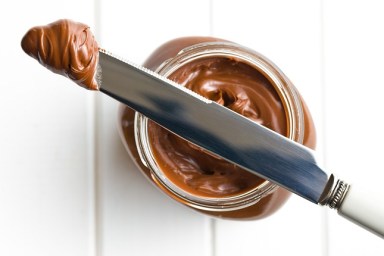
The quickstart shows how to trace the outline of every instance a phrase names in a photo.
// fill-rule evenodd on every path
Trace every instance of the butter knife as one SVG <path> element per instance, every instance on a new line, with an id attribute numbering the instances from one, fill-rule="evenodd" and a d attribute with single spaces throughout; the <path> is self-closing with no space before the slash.
<path id="1" fill-rule="evenodd" d="M 326 173 L 318 164 L 313 151 L 274 132 L 238 114 L 183 87 L 156 73 L 116 57 L 100 49 L 99 56 L 98 84 L 100 91 L 136 110 L 172 132 L 205 149 L 240 166 L 245 169 L 277 184 L 313 203 L 335 209 L 340 215 L 384 239 L 384 194 L 374 193 L 336 178 L 333 174 Z"/>

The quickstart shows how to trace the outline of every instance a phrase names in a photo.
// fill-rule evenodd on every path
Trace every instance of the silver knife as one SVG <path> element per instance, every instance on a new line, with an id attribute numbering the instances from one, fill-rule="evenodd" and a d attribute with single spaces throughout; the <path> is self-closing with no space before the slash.
<path id="1" fill-rule="evenodd" d="M 245 169 L 277 184 L 315 204 L 326 206 L 337 210 L 339 214 L 384 239 L 384 208 L 383 197 L 375 193 L 356 187 L 336 178 L 333 174 L 327 174 L 316 161 L 313 151 L 226 108 L 191 91 L 156 73 L 139 66 L 116 57 L 100 49 L 99 56 L 98 86 L 100 91 L 125 104 L 169 130 L 195 144 L 240 166 Z"/>

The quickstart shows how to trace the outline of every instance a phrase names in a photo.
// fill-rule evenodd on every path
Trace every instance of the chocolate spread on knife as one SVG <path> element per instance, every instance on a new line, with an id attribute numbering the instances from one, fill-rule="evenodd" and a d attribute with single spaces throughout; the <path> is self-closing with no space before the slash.
<path id="1" fill-rule="evenodd" d="M 35 59 L 41 64 L 53 72 L 67 77 L 86 89 L 97 90 L 98 86 L 96 79 L 96 75 L 98 60 L 98 52 L 99 48 L 94 36 L 87 25 L 69 20 L 63 19 L 44 26 L 37 26 L 30 29 L 23 38 L 21 44 L 23 51 Z"/>
<path id="2" fill-rule="evenodd" d="M 287 135 L 287 119 L 283 105 L 274 87 L 266 77 L 253 67 L 243 62 L 224 57 L 208 57 L 190 62 L 169 76 L 169 78 L 207 98 L 212 100 L 228 108 L 283 135 Z M 151 121 L 148 130 L 152 150 L 157 163 L 166 176 L 175 184 L 189 193 L 209 197 L 226 197 L 246 192 L 259 186 L 264 180 L 252 174 L 225 160 L 215 156 L 175 135 Z M 233 133 L 242 133 L 239 129 Z"/>

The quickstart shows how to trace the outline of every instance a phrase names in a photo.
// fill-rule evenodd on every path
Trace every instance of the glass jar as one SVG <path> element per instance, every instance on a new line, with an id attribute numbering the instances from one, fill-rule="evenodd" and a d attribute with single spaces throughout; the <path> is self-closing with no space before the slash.
<path id="1" fill-rule="evenodd" d="M 278 132 L 291 139 L 311 148 L 315 147 L 316 138 L 313 122 L 305 102 L 287 77 L 269 60 L 255 51 L 228 41 L 207 37 L 186 37 L 170 41 L 159 47 L 145 62 L 144 66 L 185 86 L 196 92 Z M 212 216 L 234 219 L 259 219 L 270 215 L 282 206 L 290 196 L 290 192 L 272 183 L 246 171 L 176 136 L 127 106 L 121 105 L 119 112 L 119 130 L 123 143 L 138 167 L 151 182 L 172 198 L 191 208 Z"/>

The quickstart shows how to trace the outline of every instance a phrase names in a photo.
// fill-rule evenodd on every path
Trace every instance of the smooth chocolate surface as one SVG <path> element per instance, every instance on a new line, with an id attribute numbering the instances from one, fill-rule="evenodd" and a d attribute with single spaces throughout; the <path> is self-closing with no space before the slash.
<path id="1" fill-rule="evenodd" d="M 87 25 L 66 19 L 62 19 L 44 26 L 37 26 L 30 29 L 23 37 L 21 43 L 22 49 L 29 55 L 35 59 L 41 64 L 53 72 L 67 77 L 86 89 L 94 90 L 98 89 L 96 78 L 96 74 L 98 61 L 98 52 L 99 48 L 94 36 Z"/>
<path id="2" fill-rule="evenodd" d="M 224 57 L 208 57 L 193 61 L 174 72 L 169 78 L 206 97 L 283 135 L 287 135 L 287 119 L 283 105 L 275 89 L 269 80 L 255 68 L 241 61 Z M 161 169 L 170 180 L 185 191 L 197 195 L 211 197 L 222 197 L 231 196 L 246 192 L 260 185 L 264 180 L 218 157 L 214 156 L 202 149 L 178 137 L 154 123 L 150 122 L 148 129 L 152 150 L 156 160 Z M 233 133 L 242 133 L 239 129 Z"/>
<path id="3" fill-rule="evenodd" d="M 120 105 L 119 112 L 119 130 L 122 141 L 132 159 L 139 169 L 152 183 L 166 194 L 175 200 L 187 206 L 211 216 L 222 218 L 240 220 L 253 219 L 261 219 L 271 215 L 283 206 L 290 196 L 290 192 L 280 187 L 259 200 L 259 201 L 244 208 L 224 211 L 219 207 L 217 210 L 196 208 L 193 202 L 185 200 L 185 198 L 180 196 L 176 196 L 168 187 L 164 186 L 155 179 L 150 169 L 143 163 L 138 150 L 140 146 L 136 144 L 135 137 L 135 111 L 124 105 Z M 146 60 L 143 65 L 148 68 L 154 71 L 169 59 L 172 59 L 182 50 L 199 43 L 218 43 L 226 41 L 218 38 L 206 37 L 184 37 L 180 38 L 176 38 L 166 42 L 155 49 Z M 298 95 L 303 108 L 304 127 L 303 131 L 304 135 L 303 145 L 314 149 L 316 144 L 316 132 L 312 118 L 308 108 L 303 99 Z M 178 173 L 178 169 L 172 170 L 166 170 L 167 166 L 162 164 L 164 171 L 170 179 L 179 184 L 180 188 L 188 189 L 189 192 L 199 195 L 204 194 L 186 183 L 183 178 L 177 177 Z M 205 177 L 208 181 L 209 175 L 202 173 L 198 174 L 198 169 L 189 177 Z M 226 195 L 220 194 L 217 195 L 211 191 L 210 195 L 214 200 L 219 197 L 225 200 Z M 189 69 L 184 69 L 187 75 Z M 242 191 L 247 191 L 247 188 L 243 188 Z M 200 155 L 199 150 L 195 153 Z M 243 174 L 248 175 L 244 170 Z M 174 74 L 175 79 L 178 77 Z M 260 183 L 263 180 L 259 179 Z M 192 150 L 187 152 L 193 152 Z"/>

